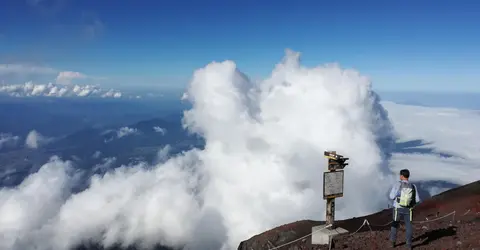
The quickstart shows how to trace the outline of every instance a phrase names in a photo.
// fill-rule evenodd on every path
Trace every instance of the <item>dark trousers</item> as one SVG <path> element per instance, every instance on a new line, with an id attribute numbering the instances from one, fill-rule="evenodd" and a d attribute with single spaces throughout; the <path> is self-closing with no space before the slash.
<path id="1" fill-rule="evenodd" d="M 407 208 L 393 208 L 393 220 L 391 228 L 390 239 L 393 242 L 397 241 L 396 240 L 397 232 L 400 222 L 401 218 L 405 222 L 406 230 L 406 242 L 407 246 L 411 246 L 412 244 L 412 213 L 411 209 Z"/>

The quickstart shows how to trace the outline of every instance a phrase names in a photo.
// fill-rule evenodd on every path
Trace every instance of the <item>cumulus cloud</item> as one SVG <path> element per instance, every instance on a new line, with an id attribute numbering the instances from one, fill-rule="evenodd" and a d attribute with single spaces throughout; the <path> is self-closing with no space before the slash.
<path id="1" fill-rule="evenodd" d="M 58 76 L 56 78 L 56 82 L 60 84 L 71 84 L 72 80 L 86 78 L 86 75 L 83 74 L 78 72 L 68 71 L 61 71 L 63 72 L 59 72 Z"/>
<path id="2" fill-rule="evenodd" d="M 68 97 L 75 96 L 79 97 L 90 96 L 98 96 L 104 98 L 119 98 L 123 96 L 123 92 L 110 88 L 105 89 L 99 86 L 99 83 L 103 85 L 108 78 L 104 77 L 94 76 L 87 75 L 83 73 L 74 71 L 64 71 L 48 67 L 28 64 L 0 64 L 0 93 L 4 93 L 16 97 L 42 96 L 63 97 Z M 135 98 L 135 96 L 129 96 L 129 98 Z M 136 96 L 140 98 L 141 96 Z"/>
<path id="3" fill-rule="evenodd" d="M 9 148 L 17 146 L 20 139 L 20 137 L 19 136 L 15 136 L 9 133 L 0 133 L 0 150 L 3 148 Z"/>
<path id="4" fill-rule="evenodd" d="M 155 132 L 159 133 L 163 135 L 166 133 L 166 129 L 162 128 L 158 126 L 154 126 L 153 128 Z"/>
<path id="5" fill-rule="evenodd" d="M 67 176 L 65 171 L 47 166 L 23 183 L 20 192 L 8 189 L 0 191 L 0 197 L 10 197 L 0 204 L 0 218 L 9 223 L 0 223 L 0 231 L 10 239 L 16 236 L 18 241 L 14 244 L 12 240 L 2 241 L 4 249 L 20 249 L 25 246 L 40 249 L 64 249 L 85 240 L 95 240 L 108 247 L 115 243 L 127 245 L 139 242 L 146 247 L 159 243 L 170 246 L 186 246 L 192 249 L 236 249 L 239 242 L 274 226 L 300 219 L 324 219 L 325 204 L 321 198 L 322 188 L 321 176 L 326 164 L 323 154 L 323 150 L 335 150 L 351 158 L 345 178 L 345 196 L 337 202 L 337 217 L 342 218 L 375 211 L 384 204 L 385 191 L 391 179 L 384 170 L 386 166 L 378 141 L 391 141 L 392 133 L 388 118 L 371 89 L 368 79 L 353 70 L 344 70 L 335 65 L 329 65 L 307 68 L 300 65 L 298 53 L 288 51 L 284 60 L 276 66 L 269 78 L 255 83 L 237 70 L 234 61 L 214 62 L 195 72 L 186 96 L 194 106 L 184 114 L 184 126 L 192 132 L 200 134 L 206 141 L 205 150 L 194 149 L 148 168 L 143 166 L 119 168 L 101 176 L 94 176 L 88 189 L 74 196 L 64 198 Z M 51 178 L 58 180 L 47 185 L 37 185 L 35 192 L 28 188 L 30 182 L 42 183 Z M 67 164 L 59 161 L 56 165 Z"/>
<path id="6" fill-rule="evenodd" d="M 116 91 L 112 89 L 109 90 L 103 94 L 102 93 L 101 97 L 105 98 L 109 97 L 118 98 L 122 97 L 122 93 L 118 91 Z"/>
<path id="7" fill-rule="evenodd" d="M 107 143 L 109 143 L 115 139 L 119 139 L 124 137 L 133 135 L 141 133 L 136 128 L 132 128 L 125 126 L 126 127 L 122 127 L 116 130 L 110 129 L 106 130 L 101 133 L 102 136 L 105 136 L 104 142 Z"/>
<path id="8" fill-rule="evenodd" d="M 15 189 L 2 189 L 0 192 L 0 234 L 3 238 L 0 242 L 0 249 L 30 249 L 37 245 L 42 249 L 46 249 L 49 243 L 41 243 L 40 237 L 52 237 L 52 232 L 50 219 L 55 218 L 56 214 L 65 202 L 65 198 L 68 197 L 70 180 L 68 173 L 72 165 L 68 162 L 64 162 L 60 161 L 56 158 L 52 158 L 50 162 L 46 164 L 36 173 L 30 176 L 26 179 Z"/>
<path id="9" fill-rule="evenodd" d="M 122 127 L 121 128 L 117 130 L 117 138 L 121 138 L 126 136 L 131 135 L 138 133 L 138 130 L 136 128 Z"/>
<path id="10" fill-rule="evenodd" d="M 47 144 L 53 140 L 52 138 L 45 137 L 35 130 L 33 130 L 29 132 L 26 138 L 25 143 L 26 147 L 34 149 L 36 149 L 46 144 Z"/>
<path id="11" fill-rule="evenodd" d="M 0 93 L 4 93 L 14 97 L 31 97 L 35 96 L 58 97 L 82 97 L 95 96 L 105 98 L 119 98 L 123 95 L 121 92 L 113 89 L 105 90 L 97 86 L 91 85 L 68 85 L 48 83 L 49 84 L 36 84 L 32 82 L 28 82 L 23 84 L 3 85 L 0 85 Z"/>

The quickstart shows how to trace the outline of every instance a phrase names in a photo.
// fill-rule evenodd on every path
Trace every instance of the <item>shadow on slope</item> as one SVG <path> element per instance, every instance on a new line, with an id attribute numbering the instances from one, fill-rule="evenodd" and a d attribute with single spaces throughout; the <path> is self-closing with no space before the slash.
<path id="1" fill-rule="evenodd" d="M 454 236 L 456 235 L 456 231 L 457 227 L 453 226 L 451 226 L 447 228 L 436 229 L 431 231 L 426 232 L 420 236 L 413 239 L 413 242 L 420 240 L 423 241 L 419 244 L 414 245 L 414 247 L 424 246 L 429 244 L 430 242 L 443 238 L 443 237 Z"/>

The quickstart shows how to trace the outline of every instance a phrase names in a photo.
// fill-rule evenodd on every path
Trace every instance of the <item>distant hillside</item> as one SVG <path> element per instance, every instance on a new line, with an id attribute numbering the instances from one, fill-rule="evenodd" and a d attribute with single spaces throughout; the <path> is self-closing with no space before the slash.
<path id="1" fill-rule="evenodd" d="M 156 161 L 159 150 L 168 145 L 168 149 L 165 153 L 172 155 L 188 150 L 194 147 L 202 148 L 204 144 L 203 139 L 189 133 L 182 128 L 179 116 L 165 119 L 158 118 L 141 121 L 124 127 L 86 128 L 58 139 L 38 149 L 30 149 L 22 147 L 0 153 L 0 183 L 4 186 L 14 186 L 18 184 L 29 174 L 37 171 L 51 156 L 56 155 L 65 160 L 72 160 L 77 168 L 87 171 L 84 178 L 87 178 L 93 173 L 100 173 L 112 168 L 118 167 L 122 165 L 134 164 L 141 161 L 151 163 Z M 105 160 L 109 161 L 107 165 Z"/>
<path id="2" fill-rule="evenodd" d="M 173 113 L 180 114 L 183 107 L 181 103 L 177 100 L 150 99 L 146 100 L 123 100 L 95 98 L 63 98 L 41 97 L 19 98 L 4 97 L 0 96 L 0 133 L 11 133 L 15 135 L 22 136 L 26 135 L 29 131 L 35 129 L 44 135 L 57 137 L 76 132 L 76 131 L 90 127 L 115 126 L 124 126 L 142 120 L 152 119 L 156 117 Z"/>
<path id="3" fill-rule="evenodd" d="M 415 208 L 413 216 L 414 226 L 414 249 L 478 249 L 480 245 L 480 201 L 480 180 L 442 193 L 423 202 Z M 333 249 L 391 249 L 388 239 L 392 214 L 390 208 L 377 213 L 357 218 L 353 218 L 336 222 L 337 226 L 347 229 L 351 234 L 335 237 Z M 328 249 L 328 246 L 311 245 L 311 227 L 326 224 L 321 221 L 299 221 L 277 227 L 240 243 L 238 250 L 263 250 L 276 249 L 280 250 L 323 249 Z M 405 239 L 404 229 L 399 231 L 398 238 L 400 245 Z M 371 226 L 366 225 L 362 226 L 366 219 Z M 279 248 L 276 246 L 284 246 Z"/>
<path id="4" fill-rule="evenodd" d="M 190 148 L 190 145 L 196 146 L 200 146 L 202 143 L 201 139 L 192 135 L 188 135 L 186 131 L 182 128 L 180 121 L 168 121 L 157 118 L 121 127 L 111 127 L 106 129 L 88 128 L 69 135 L 51 144 L 47 145 L 46 150 L 52 154 L 60 154 L 65 157 L 75 155 L 80 158 L 90 158 L 96 151 L 100 151 L 103 157 L 108 157 L 124 155 L 136 156 L 142 156 L 134 151 L 140 149 L 147 153 L 150 149 L 154 149 L 155 153 L 162 147 L 168 144 L 172 146 L 172 150 L 176 152 Z"/>

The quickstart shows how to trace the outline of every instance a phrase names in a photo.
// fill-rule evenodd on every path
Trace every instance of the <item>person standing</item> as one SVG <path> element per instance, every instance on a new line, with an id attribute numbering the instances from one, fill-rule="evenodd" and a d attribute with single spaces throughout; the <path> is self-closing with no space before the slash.
<path id="1" fill-rule="evenodd" d="M 395 184 L 392 188 L 389 195 L 390 200 L 393 200 L 393 220 L 391 228 L 390 236 L 390 240 L 392 244 L 392 248 L 396 246 L 396 240 L 397 232 L 401 218 L 405 221 L 406 230 L 406 244 L 408 249 L 412 249 L 412 237 L 413 233 L 412 228 L 412 210 L 414 206 L 420 202 L 420 198 L 418 194 L 417 189 L 415 185 L 409 182 L 410 172 L 408 169 L 402 169 L 400 172 L 400 181 Z"/>

